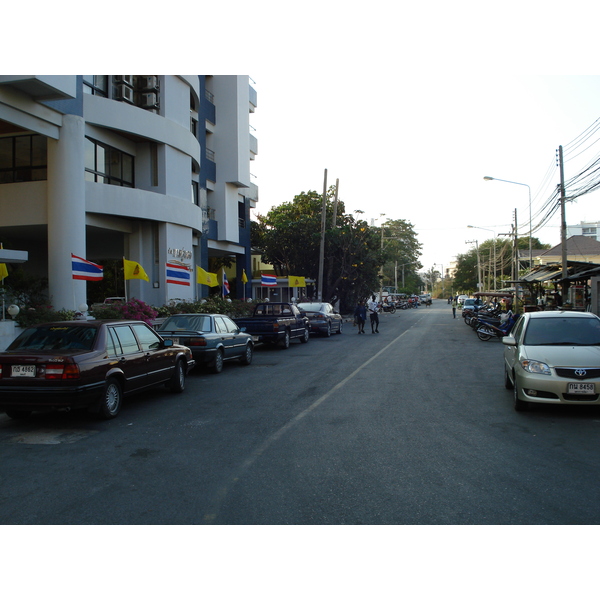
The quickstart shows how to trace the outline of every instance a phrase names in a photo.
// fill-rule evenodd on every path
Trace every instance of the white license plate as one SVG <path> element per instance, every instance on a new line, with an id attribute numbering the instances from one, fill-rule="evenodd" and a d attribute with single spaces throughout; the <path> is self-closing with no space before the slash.
<path id="1" fill-rule="evenodd" d="M 568 393 L 575 394 L 595 394 L 595 385 L 592 383 L 568 383 Z"/>
<path id="2" fill-rule="evenodd" d="M 173 341 L 174 344 L 179 344 L 179 338 L 173 337 L 166 337 L 163 339 Z"/>
<path id="3" fill-rule="evenodd" d="M 259 338 L 259 336 L 254 336 L 253 334 L 252 338 L 254 342 L 256 342 L 260 341 Z"/>
<path id="4" fill-rule="evenodd" d="M 11 375 L 13 377 L 35 377 L 36 373 L 36 367 L 33 365 L 13 365 Z"/>

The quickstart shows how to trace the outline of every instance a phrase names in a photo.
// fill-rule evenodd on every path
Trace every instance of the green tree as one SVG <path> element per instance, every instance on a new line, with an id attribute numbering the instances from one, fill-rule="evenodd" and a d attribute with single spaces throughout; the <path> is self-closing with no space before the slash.
<path id="1" fill-rule="evenodd" d="M 339 298 L 344 309 L 352 307 L 356 301 L 379 289 L 378 271 L 383 261 L 378 230 L 370 227 L 360 216 L 360 212 L 355 215 L 345 214 L 343 201 L 338 201 L 336 223 L 333 225 L 334 197 L 335 190 L 332 186 L 328 192 L 326 200 L 326 220 L 323 288 L 323 298 L 330 301 Z M 260 250 L 264 261 L 272 265 L 278 275 L 298 275 L 318 280 L 319 268 L 323 196 L 314 190 L 297 195 L 293 200 L 273 208 L 265 216 L 259 215 L 252 229 L 252 245 Z"/>
<path id="2" fill-rule="evenodd" d="M 380 226 L 379 233 L 383 249 L 383 286 L 408 288 L 415 293 L 420 289 L 421 281 L 417 273 L 422 266 L 419 261 L 422 245 L 418 241 L 417 236 L 410 222 L 402 219 L 388 220 Z M 404 286 L 402 286 L 402 274 L 404 274 Z"/>

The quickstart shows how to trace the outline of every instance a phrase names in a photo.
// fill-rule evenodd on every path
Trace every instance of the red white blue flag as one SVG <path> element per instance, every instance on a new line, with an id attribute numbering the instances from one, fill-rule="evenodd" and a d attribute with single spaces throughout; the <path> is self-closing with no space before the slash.
<path id="1" fill-rule="evenodd" d="M 223 269 L 222 273 L 223 285 L 223 297 L 230 294 L 230 286 L 225 272 Z"/>
<path id="2" fill-rule="evenodd" d="M 275 286 L 277 285 L 277 281 L 275 276 L 261 275 L 261 285 L 264 286 Z"/>
<path id="3" fill-rule="evenodd" d="M 189 286 L 191 285 L 191 275 L 190 271 L 186 265 L 170 262 L 166 263 L 166 282 L 168 283 Z"/>
<path id="4" fill-rule="evenodd" d="M 103 278 L 103 268 L 102 266 L 86 260 L 71 253 L 72 261 L 72 278 L 77 280 L 96 281 L 101 281 Z"/>

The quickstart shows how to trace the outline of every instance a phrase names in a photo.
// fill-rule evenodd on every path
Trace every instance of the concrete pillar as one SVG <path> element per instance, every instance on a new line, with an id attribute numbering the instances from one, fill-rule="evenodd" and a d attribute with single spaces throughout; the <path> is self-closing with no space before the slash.
<path id="1" fill-rule="evenodd" d="M 66 309 L 77 310 L 82 303 L 86 303 L 86 281 L 72 280 L 71 253 L 86 259 L 86 233 L 84 141 L 85 123 L 83 118 L 75 115 L 64 115 L 59 140 L 48 139 L 48 166 L 47 197 L 48 225 L 48 268 L 50 303 L 55 310 Z"/>

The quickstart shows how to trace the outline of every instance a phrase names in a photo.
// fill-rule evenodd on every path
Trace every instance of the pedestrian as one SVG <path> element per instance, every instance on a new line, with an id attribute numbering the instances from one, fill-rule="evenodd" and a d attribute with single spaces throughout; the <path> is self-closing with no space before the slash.
<path id="1" fill-rule="evenodd" d="M 365 334 L 364 327 L 366 321 L 367 311 L 365 306 L 364 301 L 360 300 L 355 310 L 354 315 L 355 322 L 358 327 L 358 334 Z"/>
<path id="2" fill-rule="evenodd" d="M 456 317 L 457 301 L 456 297 L 455 299 L 454 297 L 452 300 L 452 308 L 453 318 L 455 319 Z"/>
<path id="3" fill-rule="evenodd" d="M 379 309 L 379 305 L 376 300 L 376 296 L 372 294 L 372 298 L 368 305 L 370 320 L 372 331 L 372 333 L 379 333 L 378 329 L 379 323 L 379 319 L 378 315 Z"/>

